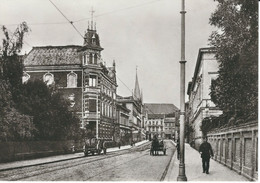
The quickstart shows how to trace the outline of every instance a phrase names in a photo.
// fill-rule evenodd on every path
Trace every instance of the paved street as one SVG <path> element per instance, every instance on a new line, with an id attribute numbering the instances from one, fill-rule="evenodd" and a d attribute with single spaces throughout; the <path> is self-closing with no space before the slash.
<path id="1" fill-rule="evenodd" d="M 175 149 L 174 145 L 170 141 L 166 141 L 167 151 L 167 156 L 162 155 L 156 156 L 151 156 L 149 151 L 150 143 L 146 143 L 142 145 L 129 149 L 122 150 L 120 151 L 110 152 L 106 155 L 83 157 L 85 158 L 80 157 L 75 159 L 64 161 L 21 168 L 0 172 L 0 180 L 10 180 L 33 181 L 87 181 L 85 180 L 92 181 L 157 181 L 164 180 L 171 159 L 174 153 Z"/>

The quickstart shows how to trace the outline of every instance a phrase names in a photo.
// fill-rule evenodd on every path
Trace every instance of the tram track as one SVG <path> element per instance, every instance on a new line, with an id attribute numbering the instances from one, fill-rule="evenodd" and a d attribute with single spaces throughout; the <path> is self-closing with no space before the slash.
<path id="1" fill-rule="evenodd" d="M 173 148 L 173 151 L 171 155 L 170 160 L 167 164 L 160 178 L 160 181 L 164 181 L 165 178 L 167 174 L 171 163 L 175 152 L 176 150 L 177 149 Z M 136 158 L 134 158 L 124 162 L 112 167 L 114 169 L 115 169 L 129 162 L 132 162 L 137 160 L 147 155 L 148 154 L 144 154 Z M 89 177 L 83 181 L 87 181 L 101 174 L 103 174 L 108 171 L 111 171 L 111 167 L 107 168 L 107 169 L 96 174 L 90 177 Z M 168 147 L 167 149 L 169 149 Z M 144 151 L 143 149 L 142 151 Z"/>
<path id="2" fill-rule="evenodd" d="M 26 179 L 40 175 L 47 174 L 51 172 L 63 170 L 69 168 L 78 166 L 95 162 L 114 157 L 119 156 L 136 151 L 143 151 L 149 148 L 150 147 L 150 143 L 146 143 L 139 146 L 131 148 L 132 149 L 127 149 L 114 152 L 107 153 L 107 155 L 101 156 L 90 156 L 86 158 L 84 156 L 73 159 L 67 160 L 65 160 L 61 162 L 50 162 L 42 164 L 33 165 L 25 167 L 18 168 L 13 170 L 10 170 L 2 171 L 0 175 L 0 179 L 5 178 L 7 178 L 11 181 L 14 181 Z M 8 176 L 9 175 L 4 173 L 9 171 L 14 171 L 13 178 L 8 178 Z M 25 176 L 25 174 L 22 170 L 28 168 L 28 169 L 35 168 L 37 169 L 35 170 L 29 170 Z M 46 167 L 50 165 L 52 164 L 55 166 L 51 167 Z M 68 164 L 64 165 L 64 162 Z M 77 160 L 76 162 L 74 161 Z M 58 163 L 59 165 L 56 164 Z"/>

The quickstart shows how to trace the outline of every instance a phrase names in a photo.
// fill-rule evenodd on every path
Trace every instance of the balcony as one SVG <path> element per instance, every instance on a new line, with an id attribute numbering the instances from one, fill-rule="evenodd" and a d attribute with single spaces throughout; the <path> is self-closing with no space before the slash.
<path id="1" fill-rule="evenodd" d="M 198 105 L 193 113 L 193 117 L 196 116 L 197 112 L 202 108 L 213 108 L 217 106 L 209 99 L 204 99 L 202 100 L 201 101 Z"/>
<path id="2" fill-rule="evenodd" d="M 92 112 L 86 112 L 84 117 L 90 119 L 99 119 L 100 117 L 100 113 Z"/>
<path id="3" fill-rule="evenodd" d="M 84 90 L 84 92 L 96 93 L 100 93 L 100 88 L 94 87 L 85 87 Z"/>

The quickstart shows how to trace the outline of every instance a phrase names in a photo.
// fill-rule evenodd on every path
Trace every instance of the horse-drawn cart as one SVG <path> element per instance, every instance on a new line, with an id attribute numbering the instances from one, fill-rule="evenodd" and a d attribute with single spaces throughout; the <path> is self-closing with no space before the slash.
<path id="1" fill-rule="evenodd" d="M 105 141 L 99 140 L 95 138 L 91 138 L 89 139 L 85 139 L 85 144 L 83 148 L 84 153 L 85 157 L 86 155 L 87 157 L 90 152 L 93 156 L 96 152 L 99 156 L 101 153 L 103 149 L 103 154 L 106 154 L 106 150 Z"/>
<path id="2" fill-rule="evenodd" d="M 164 155 L 166 155 L 166 147 L 163 140 L 154 139 L 152 142 L 150 153 L 150 155 L 159 155 L 160 150 L 162 152 L 163 152 Z"/>

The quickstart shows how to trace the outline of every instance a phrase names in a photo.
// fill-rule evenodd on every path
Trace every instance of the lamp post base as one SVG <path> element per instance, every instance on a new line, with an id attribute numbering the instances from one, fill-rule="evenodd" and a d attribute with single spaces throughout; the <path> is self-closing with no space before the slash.
<path id="1" fill-rule="evenodd" d="M 187 178 L 185 174 L 185 164 L 181 163 L 179 165 L 179 174 L 177 178 L 177 181 L 187 181 Z"/>
<path id="2" fill-rule="evenodd" d="M 180 174 L 177 178 L 177 181 L 187 181 L 187 177 L 184 175 L 185 176 L 180 176 Z"/>

